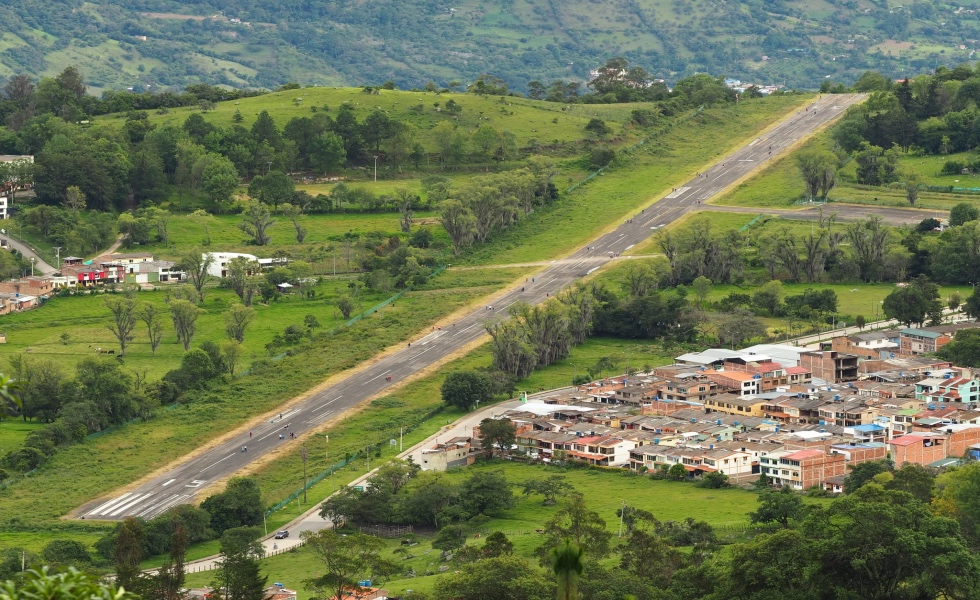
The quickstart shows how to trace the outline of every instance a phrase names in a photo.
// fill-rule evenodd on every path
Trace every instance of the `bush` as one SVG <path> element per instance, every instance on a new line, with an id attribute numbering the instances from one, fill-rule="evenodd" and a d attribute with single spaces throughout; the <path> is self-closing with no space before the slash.
<path id="1" fill-rule="evenodd" d="M 957 175 L 961 173 L 963 169 L 967 167 L 967 165 L 959 161 L 953 160 L 948 160 L 943 166 L 941 170 L 941 175 Z"/>
<path id="2" fill-rule="evenodd" d="M 717 472 L 709 472 L 704 475 L 701 480 L 697 481 L 695 484 L 696 487 L 711 489 L 719 489 L 731 486 L 730 485 L 730 481 L 728 476 L 723 473 Z"/>

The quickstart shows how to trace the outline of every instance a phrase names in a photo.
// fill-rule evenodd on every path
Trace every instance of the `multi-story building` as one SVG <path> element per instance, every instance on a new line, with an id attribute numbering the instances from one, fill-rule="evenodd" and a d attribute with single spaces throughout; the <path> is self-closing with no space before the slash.
<path id="1" fill-rule="evenodd" d="M 953 339 L 958 331 L 975 328 L 979 325 L 974 322 L 969 322 L 919 328 L 907 328 L 900 331 L 900 353 L 914 356 L 936 352 Z"/>
<path id="2" fill-rule="evenodd" d="M 869 332 L 833 337 L 831 344 L 831 349 L 838 352 L 852 354 L 862 358 L 874 359 L 889 358 L 899 351 L 899 346 L 887 332 Z"/>
<path id="3" fill-rule="evenodd" d="M 858 380 L 858 357 L 852 354 L 832 351 L 820 351 L 804 352 L 800 354 L 800 365 L 810 370 L 814 378 L 819 378 L 828 382 L 845 382 Z"/>
<path id="4" fill-rule="evenodd" d="M 917 399 L 929 403 L 952 402 L 971 404 L 976 404 L 980 399 L 980 380 L 963 377 L 953 377 L 948 375 L 944 378 L 927 378 L 915 383 L 915 395 Z"/>
<path id="5" fill-rule="evenodd" d="M 828 453 L 820 449 L 807 449 L 795 451 L 781 451 L 764 455 L 760 460 L 760 467 L 771 485 L 779 487 L 788 486 L 798 490 L 803 490 L 815 486 L 822 486 L 827 478 L 846 474 L 846 457 L 842 454 Z"/>

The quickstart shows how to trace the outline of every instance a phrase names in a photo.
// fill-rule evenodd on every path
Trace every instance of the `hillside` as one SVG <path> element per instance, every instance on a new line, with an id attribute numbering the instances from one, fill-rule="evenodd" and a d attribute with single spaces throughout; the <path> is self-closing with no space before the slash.
<path id="1" fill-rule="evenodd" d="M 94 89 L 147 86 L 177 86 L 202 81 L 240 87 L 271 87 L 290 81 L 322 85 L 359 85 L 393 80 L 400 88 L 422 87 L 430 80 L 443 87 L 453 81 L 468 82 L 485 71 L 503 78 L 513 89 L 524 90 L 528 81 L 587 80 L 590 70 L 619 54 L 655 75 L 672 81 L 695 72 L 719 73 L 757 82 L 815 89 L 825 78 L 850 82 L 870 68 L 895 77 L 971 60 L 980 36 L 980 1 L 922 0 L 901 7 L 883 0 L 544 0 L 380 0 L 369 2 L 312 0 L 308 2 L 236 0 L 11 0 L 0 5 L 0 78 L 25 71 L 35 75 L 52 75 L 69 65 L 79 65 Z"/>

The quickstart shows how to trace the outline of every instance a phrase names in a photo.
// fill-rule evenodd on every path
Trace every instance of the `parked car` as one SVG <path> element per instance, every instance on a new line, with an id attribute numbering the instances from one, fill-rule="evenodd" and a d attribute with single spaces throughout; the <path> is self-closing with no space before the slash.
<path id="1" fill-rule="evenodd" d="M 283 530 L 278 532 L 274 535 L 275 539 L 284 539 L 289 537 L 289 533 L 287 530 Z"/>

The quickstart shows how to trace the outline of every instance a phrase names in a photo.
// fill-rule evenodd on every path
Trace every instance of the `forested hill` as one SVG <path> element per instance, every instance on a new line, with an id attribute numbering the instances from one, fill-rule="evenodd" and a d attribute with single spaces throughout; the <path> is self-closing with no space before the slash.
<path id="1" fill-rule="evenodd" d="M 980 0 L 891 2 L 882 0 L 183 0 L 3 0 L 0 4 L 0 78 L 22 72 L 50 76 L 70 65 L 78 65 L 92 88 L 179 86 L 197 82 L 222 83 L 238 87 L 273 87 L 289 81 L 325 85 L 377 84 L 392 79 L 401 88 L 421 87 L 430 81 L 444 87 L 454 80 L 469 82 L 481 73 L 492 73 L 522 91 L 530 80 L 586 80 L 590 70 L 619 54 L 668 82 L 695 72 L 719 73 L 756 83 L 815 88 L 826 78 L 849 83 L 869 68 L 896 77 L 970 60 L 980 39 Z"/>

